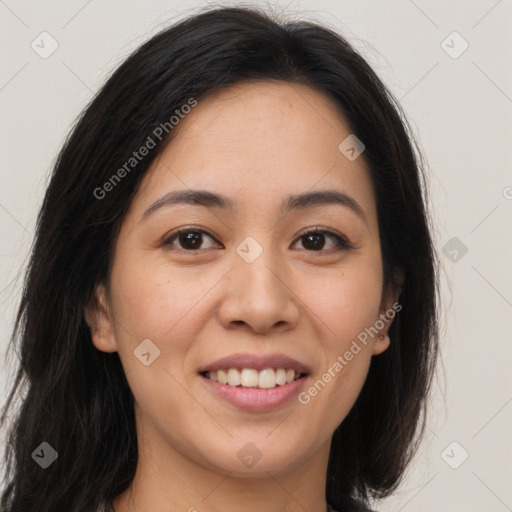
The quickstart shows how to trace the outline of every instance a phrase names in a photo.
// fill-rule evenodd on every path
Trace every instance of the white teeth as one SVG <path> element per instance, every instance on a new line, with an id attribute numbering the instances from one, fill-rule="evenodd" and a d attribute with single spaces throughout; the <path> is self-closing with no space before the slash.
<path id="1" fill-rule="evenodd" d="M 227 370 L 222 370 L 206 372 L 205 376 L 211 380 L 223 384 L 227 384 L 234 387 L 238 386 L 247 387 L 258 387 L 264 389 L 268 389 L 273 388 L 277 385 L 281 386 L 298 379 L 301 375 L 299 372 L 297 375 L 293 369 L 287 369 L 279 368 L 275 370 L 272 368 L 267 368 L 258 372 L 256 369 L 244 368 L 240 371 L 234 367 Z"/>
<path id="2" fill-rule="evenodd" d="M 260 388 L 274 388 L 276 385 L 276 374 L 272 368 L 268 368 L 260 371 L 259 374 L 259 380 L 258 384 Z"/>
<path id="3" fill-rule="evenodd" d="M 241 381 L 241 376 L 240 372 L 236 369 L 230 368 L 227 375 L 228 383 L 231 386 L 236 386 L 240 385 Z"/>
<path id="4" fill-rule="evenodd" d="M 259 375 L 257 370 L 244 368 L 241 373 L 241 385 L 245 387 L 257 387 L 259 382 Z"/>
<path id="5" fill-rule="evenodd" d="M 221 384 L 227 384 L 227 375 L 225 371 L 223 370 L 218 370 L 217 374 L 218 380 Z M 210 372 L 210 374 L 212 373 L 216 373 L 214 372 Z"/>
<path id="6" fill-rule="evenodd" d="M 282 385 L 286 384 L 287 381 L 286 376 L 286 370 L 279 368 L 276 373 L 276 382 L 278 385 Z"/>

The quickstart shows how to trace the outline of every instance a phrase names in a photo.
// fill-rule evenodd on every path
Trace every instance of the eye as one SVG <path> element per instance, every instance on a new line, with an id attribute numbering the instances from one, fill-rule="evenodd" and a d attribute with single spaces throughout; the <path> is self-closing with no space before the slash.
<path id="1" fill-rule="evenodd" d="M 315 229 L 303 232 L 298 239 L 303 241 L 303 246 L 308 252 L 329 252 L 329 248 L 324 251 L 323 250 L 326 245 L 326 238 L 334 241 L 334 247 L 331 246 L 330 250 L 341 250 L 353 248 L 353 246 L 343 237 L 337 234 L 327 230 L 323 230 L 316 228 Z"/>
<path id="2" fill-rule="evenodd" d="M 165 240 L 164 245 L 177 247 L 179 249 L 189 252 L 197 251 L 201 249 L 207 249 L 220 246 L 211 235 L 202 229 L 190 227 L 180 229 L 173 233 Z M 345 238 L 328 230 L 322 230 L 317 228 L 302 233 L 298 240 L 302 241 L 304 249 L 310 252 L 328 252 L 334 250 L 345 250 L 353 247 Z M 204 236 L 214 242 L 208 247 L 201 247 L 204 241 Z M 331 248 L 323 249 L 330 244 L 326 243 L 326 239 L 331 241 Z"/>
<path id="3" fill-rule="evenodd" d="M 165 240 L 164 245 L 176 246 L 176 243 L 180 244 L 178 248 L 190 252 L 199 250 L 203 242 L 203 237 L 205 236 L 214 241 L 213 237 L 201 229 L 196 229 L 192 227 L 187 227 L 179 230 L 172 234 Z M 205 249 L 220 245 L 215 243 L 209 247 Z"/>

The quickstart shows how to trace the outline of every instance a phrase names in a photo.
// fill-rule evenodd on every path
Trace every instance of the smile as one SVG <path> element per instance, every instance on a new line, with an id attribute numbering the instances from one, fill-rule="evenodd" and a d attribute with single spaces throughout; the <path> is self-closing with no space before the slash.
<path id="1" fill-rule="evenodd" d="M 260 371 L 252 368 L 244 368 L 240 370 L 235 368 L 229 368 L 228 370 L 208 371 L 203 373 L 204 376 L 214 382 L 235 387 L 270 389 L 279 386 L 283 386 L 300 378 L 304 374 L 297 373 L 292 369 L 276 368 L 278 369 L 266 368 Z"/>

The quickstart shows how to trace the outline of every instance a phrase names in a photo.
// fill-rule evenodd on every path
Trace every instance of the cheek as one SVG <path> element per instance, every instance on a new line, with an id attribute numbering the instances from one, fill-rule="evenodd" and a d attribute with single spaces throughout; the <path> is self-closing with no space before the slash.
<path id="1" fill-rule="evenodd" d="M 378 318 L 380 306 L 382 289 L 382 275 L 379 267 L 371 264 L 349 265 L 344 269 L 318 275 L 309 274 L 303 284 L 302 296 L 307 297 L 306 304 L 315 316 L 321 320 L 325 330 L 324 337 L 331 351 L 344 351 L 344 347 L 350 346 L 350 342 L 367 328 L 373 325 Z"/>
<path id="2" fill-rule="evenodd" d="M 378 319 L 382 291 L 380 266 L 368 263 L 360 266 L 348 266 L 343 271 L 333 272 L 324 278 L 319 276 L 310 276 L 309 283 L 313 285 L 308 295 L 307 305 L 321 321 L 322 334 L 318 333 L 319 340 L 322 340 L 323 362 L 321 371 L 313 377 L 310 387 L 306 389 L 301 403 L 306 404 L 312 416 L 325 418 L 325 410 L 331 411 L 328 421 L 332 429 L 336 428 L 346 416 L 358 397 L 367 375 L 372 355 L 372 338 L 366 334 L 365 330 L 373 326 Z"/>
<path id="3" fill-rule="evenodd" d="M 187 355 L 194 340 L 200 336 L 206 307 L 208 307 L 208 293 L 218 280 L 218 275 L 205 272 L 198 275 L 197 270 L 183 268 L 174 269 L 159 262 L 138 261 L 134 252 L 131 256 L 117 262 L 112 274 L 111 290 L 114 319 L 114 330 L 118 351 L 128 382 L 137 401 L 147 407 L 149 402 L 166 403 L 171 395 L 176 411 L 187 405 L 179 402 L 186 399 L 186 395 L 178 383 L 182 378 Z M 151 364 L 147 366 L 138 357 L 147 352 L 142 346 L 149 347 Z"/>
<path id="4" fill-rule="evenodd" d="M 112 272 L 111 290 L 117 348 L 125 374 L 137 404 L 147 415 L 156 417 L 167 414 L 161 409 L 167 404 L 172 410 L 177 422 L 184 421 L 181 412 L 186 411 L 189 417 L 200 416 L 201 411 L 191 407 L 189 397 L 181 385 L 184 360 L 193 340 L 197 338 L 202 326 L 196 318 L 202 303 L 206 303 L 208 292 L 218 280 L 204 273 L 200 276 L 192 269 L 173 269 L 168 265 L 148 259 L 138 258 L 136 250 L 126 257 L 127 250 L 124 258 L 117 260 Z M 143 340 L 151 340 L 144 352 L 149 352 L 150 365 L 145 365 L 137 355 L 143 354 L 139 349 Z"/>
<path id="5" fill-rule="evenodd" d="M 178 331 L 183 335 L 183 330 L 191 323 L 186 321 L 196 305 L 206 298 L 210 290 L 219 277 L 205 271 L 198 274 L 197 269 L 183 267 L 173 268 L 164 262 L 143 259 L 142 254 L 140 258 L 133 256 L 122 261 L 113 272 L 112 291 L 115 317 L 138 339 L 151 338 L 162 341 L 170 337 L 174 337 L 172 333 Z"/>

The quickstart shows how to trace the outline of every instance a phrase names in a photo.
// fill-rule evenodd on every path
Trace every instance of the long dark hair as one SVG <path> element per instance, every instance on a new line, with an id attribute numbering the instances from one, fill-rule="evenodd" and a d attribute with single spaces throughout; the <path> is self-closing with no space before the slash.
<path id="1" fill-rule="evenodd" d="M 120 180 L 110 185 L 108 196 L 100 199 L 98 191 L 147 141 L 147 137 L 192 98 L 199 102 L 213 92 L 250 79 L 277 80 L 308 85 L 330 97 L 340 109 L 351 130 L 365 145 L 363 156 L 369 168 L 376 195 L 385 285 L 394 283 L 394 270 L 401 268 L 405 279 L 399 300 L 403 309 L 397 314 L 389 332 L 392 345 L 382 355 L 373 358 L 367 380 L 353 408 L 333 435 L 328 467 L 326 497 L 334 508 L 346 494 L 366 501 L 389 495 L 399 482 L 417 446 L 424 427 L 427 398 L 436 360 L 438 339 L 437 305 L 438 299 L 437 259 L 433 246 L 427 204 L 424 163 L 401 108 L 368 64 L 341 35 L 316 23 L 299 21 L 287 22 L 254 8 L 215 8 L 189 17 L 151 38 L 121 64 L 82 113 L 57 158 L 37 222 L 37 230 L 14 329 L 12 350 L 19 352 L 20 364 L 0 421 L 4 428 L 17 393 L 24 392 L 8 434 L 5 481 L 1 504 L 5 511 L 80 511 L 92 503 L 114 498 L 130 485 L 137 466 L 137 447 L 133 398 L 117 353 L 107 354 L 93 347 L 83 311 L 97 284 L 106 282 L 120 224 L 145 173 L 173 135 L 172 130 Z M 45 441 L 58 452 L 58 462 L 43 470 L 31 454 Z"/>

